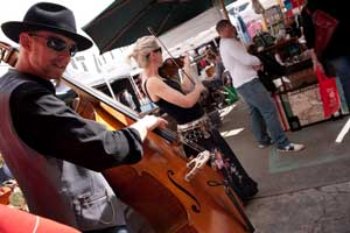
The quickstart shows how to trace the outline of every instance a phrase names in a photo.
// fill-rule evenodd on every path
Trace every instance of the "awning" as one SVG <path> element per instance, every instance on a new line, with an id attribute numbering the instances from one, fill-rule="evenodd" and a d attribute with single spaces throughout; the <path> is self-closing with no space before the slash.
<path id="1" fill-rule="evenodd" d="M 147 28 L 150 27 L 159 35 L 198 15 L 217 4 L 218 0 L 155 0 L 116 0 L 116 1 L 83 28 L 83 29 L 94 41 L 101 53 L 117 48 L 129 45 L 136 41 L 139 37 L 150 34 Z"/>

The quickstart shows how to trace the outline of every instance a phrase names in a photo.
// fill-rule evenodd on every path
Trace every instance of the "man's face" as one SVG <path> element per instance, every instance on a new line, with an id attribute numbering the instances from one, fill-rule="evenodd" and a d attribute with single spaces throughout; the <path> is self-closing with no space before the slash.
<path id="1" fill-rule="evenodd" d="M 237 38 L 237 31 L 235 27 L 231 24 L 229 24 L 225 26 L 222 30 L 222 31 L 221 35 L 225 38 Z"/>
<path id="2" fill-rule="evenodd" d="M 30 45 L 30 49 L 28 51 L 29 56 L 29 60 L 33 73 L 43 78 L 48 79 L 59 79 L 62 75 L 70 61 L 72 55 L 74 55 L 76 51 L 76 45 L 74 41 L 66 37 L 59 34 L 47 31 L 38 31 L 36 32 L 27 33 Z"/>

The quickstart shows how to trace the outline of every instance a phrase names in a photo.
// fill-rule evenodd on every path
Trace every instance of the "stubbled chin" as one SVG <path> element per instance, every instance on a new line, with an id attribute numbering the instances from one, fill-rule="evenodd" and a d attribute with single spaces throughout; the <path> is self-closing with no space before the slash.
<path id="1" fill-rule="evenodd" d="M 59 70 L 55 71 L 57 72 L 50 72 L 49 76 L 48 74 L 49 78 L 50 79 L 60 79 L 62 77 L 63 71 Z"/>
<path id="2" fill-rule="evenodd" d="M 54 70 L 53 68 L 50 73 L 52 77 L 52 79 L 59 79 L 62 75 L 66 69 L 67 66 L 63 66 L 55 65 L 53 66 Z"/>

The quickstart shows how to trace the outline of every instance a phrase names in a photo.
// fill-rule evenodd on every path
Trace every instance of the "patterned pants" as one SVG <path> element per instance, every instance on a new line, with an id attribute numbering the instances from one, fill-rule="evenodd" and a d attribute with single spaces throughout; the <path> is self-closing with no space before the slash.
<path id="1" fill-rule="evenodd" d="M 224 176 L 225 180 L 229 183 L 231 187 L 244 202 L 253 196 L 258 192 L 257 183 L 252 179 L 249 176 L 240 163 L 236 156 L 222 136 L 220 134 L 217 129 L 213 128 L 208 128 L 204 131 L 199 128 L 195 128 L 185 132 L 182 132 L 180 136 L 184 139 L 186 139 L 197 144 L 201 147 L 211 152 L 213 156 L 210 162 L 210 165 L 219 171 Z M 199 152 L 195 150 L 191 147 L 187 145 L 184 145 L 184 149 L 187 157 L 196 156 Z"/>

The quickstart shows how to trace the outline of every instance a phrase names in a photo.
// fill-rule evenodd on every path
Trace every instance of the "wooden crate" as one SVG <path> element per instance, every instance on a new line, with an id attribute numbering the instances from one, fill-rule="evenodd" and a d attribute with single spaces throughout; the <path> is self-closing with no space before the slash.
<path id="1" fill-rule="evenodd" d="M 310 85 L 317 83 L 317 78 L 313 70 L 313 68 L 307 68 L 309 69 L 305 69 L 288 74 L 287 77 L 289 79 L 290 83 L 288 83 L 287 88 L 287 90 L 290 89 L 292 90 L 309 86 Z"/>

